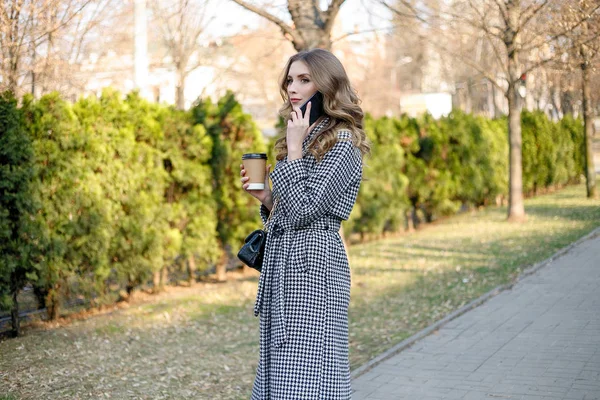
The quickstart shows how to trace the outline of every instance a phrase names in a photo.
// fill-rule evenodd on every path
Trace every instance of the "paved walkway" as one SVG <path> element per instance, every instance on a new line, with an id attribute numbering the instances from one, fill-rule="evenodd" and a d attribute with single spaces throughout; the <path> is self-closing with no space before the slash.
<path id="1" fill-rule="evenodd" d="M 600 399 L 600 235 L 580 244 L 558 259 L 517 283 L 512 289 L 501 293 L 482 305 L 449 322 L 437 332 L 417 342 L 411 347 L 386 360 L 353 381 L 353 400 L 372 399 L 410 399 L 417 400 L 452 399 L 532 399 L 578 399 L 583 400 Z"/>

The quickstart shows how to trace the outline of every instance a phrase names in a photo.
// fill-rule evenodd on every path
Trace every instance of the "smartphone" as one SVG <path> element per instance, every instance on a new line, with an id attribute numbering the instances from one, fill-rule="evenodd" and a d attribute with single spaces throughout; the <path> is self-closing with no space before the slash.
<path id="1" fill-rule="evenodd" d="M 306 111 L 306 109 L 309 102 L 311 102 L 311 108 L 309 122 L 309 127 L 315 122 L 322 116 L 326 114 L 325 113 L 323 103 L 323 96 L 321 92 L 317 91 L 310 99 L 303 104 L 300 108 L 303 116 Z"/>

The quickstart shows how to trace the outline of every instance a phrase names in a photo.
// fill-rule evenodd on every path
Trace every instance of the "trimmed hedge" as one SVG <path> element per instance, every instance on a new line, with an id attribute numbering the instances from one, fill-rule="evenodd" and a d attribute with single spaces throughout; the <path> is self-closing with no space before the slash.
<path id="1" fill-rule="evenodd" d="M 346 224 L 346 235 L 355 234 L 379 236 L 385 233 L 411 228 L 420 223 L 432 221 L 439 217 L 453 214 L 462 209 L 504 203 L 508 196 L 508 135 L 506 119 L 491 120 L 454 111 L 446 117 L 436 120 L 426 115 L 420 118 L 399 117 L 374 119 L 367 114 L 365 122 L 366 134 L 373 144 L 372 152 L 364 171 L 365 180 L 350 220 Z M 531 196 L 548 189 L 580 182 L 583 172 L 583 126 L 581 121 L 568 116 L 558 122 L 551 121 L 541 112 L 524 111 L 522 115 L 523 157 L 523 178 L 525 194 Z"/>
<path id="2" fill-rule="evenodd" d="M 35 100 L 30 96 L 23 97 L 21 106 L 7 93 L 0 98 L 1 153 L 0 231 L 3 253 L 11 254 L 0 263 L 0 306 L 4 309 L 12 308 L 14 291 L 28 281 L 52 317 L 57 317 L 62 299 L 84 298 L 100 304 L 114 302 L 120 291 L 129 292 L 153 281 L 155 286 L 163 284 L 168 275 L 195 280 L 196 272 L 236 263 L 235 254 L 246 234 L 260 225 L 256 202 L 240 190 L 238 166 L 243 152 L 268 150 L 258 129 L 230 92 L 216 103 L 200 101 L 187 111 L 149 103 L 133 93 L 125 97 L 108 89 L 98 98 L 81 99 L 72 105 L 54 93 Z M 508 137 L 506 120 L 490 120 L 456 111 L 444 118 L 365 117 L 365 131 L 372 144 L 372 155 L 365 160 L 364 180 L 356 205 L 345 227 L 345 235 L 375 236 L 410 229 L 416 225 L 469 208 L 502 203 L 508 194 Z M 581 121 L 569 117 L 553 123 L 541 112 L 522 112 L 524 191 L 531 196 L 545 189 L 579 181 L 583 171 L 583 129 Z"/>

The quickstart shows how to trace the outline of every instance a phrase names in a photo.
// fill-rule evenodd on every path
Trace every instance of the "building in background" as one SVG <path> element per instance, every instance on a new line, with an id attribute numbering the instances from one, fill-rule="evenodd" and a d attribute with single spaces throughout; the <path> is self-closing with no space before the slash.
<path id="1" fill-rule="evenodd" d="M 411 117 L 415 117 L 427 113 L 437 119 L 441 117 L 446 116 L 452 111 L 452 104 L 453 98 L 452 94 L 447 92 L 445 93 L 426 93 L 404 94 L 400 96 L 400 109 L 401 113 L 406 114 Z"/>

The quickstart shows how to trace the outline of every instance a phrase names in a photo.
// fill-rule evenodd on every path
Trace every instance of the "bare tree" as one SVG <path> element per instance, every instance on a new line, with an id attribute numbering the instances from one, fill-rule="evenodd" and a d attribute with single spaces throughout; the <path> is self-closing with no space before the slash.
<path id="1" fill-rule="evenodd" d="M 205 31 L 211 19 L 207 10 L 210 0 L 180 0 L 174 1 L 158 0 L 148 2 L 154 18 L 158 23 L 163 43 L 174 67 L 177 75 L 176 94 L 176 107 L 182 110 L 185 106 L 185 100 L 184 95 L 186 78 L 190 72 L 202 65 L 205 61 L 197 50 L 200 49 L 199 41 L 201 36 Z"/>
<path id="2" fill-rule="evenodd" d="M 592 142 L 594 131 L 594 111 L 592 99 L 592 75 L 594 67 L 594 60 L 600 51 L 600 16 L 595 12 L 596 8 L 591 0 L 580 0 L 572 2 L 568 2 L 565 8 L 560 10 L 563 17 L 567 24 L 571 24 L 575 21 L 583 20 L 579 27 L 570 32 L 570 38 L 576 45 L 572 53 L 574 61 L 579 67 L 581 71 L 581 90 L 583 102 L 583 113 L 585 137 L 585 163 L 584 167 L 586 178 L 587 198 L 597 198 L 595 170 L 594 166 Z"/>
<path id="3" fill-rule="evenodd" d="M 522 142 L 520 117 L 524 102 L 525 88 L 527 74 L 539 67 L 561 56 L 553 47 L 600 9 L 600 5 L 596 5 L 589 10 L 590 13 L 563 25 L 561 31 L 553 32 L 550 28 L 555 21 L 556 16 L 552 13 L 550 0 L 456 0 L 440 11 L 433 13 L 427 8 L 416 6 L 405 0 L 400 0 L 395 4 L 390 4 L 384 0 L 379 1 L 397 15 L 407 18 L 414 18 L 429 26 L 437 25 L 448 39 L 462 43 L 478 43 L 472 38 L 483 38 L 491 50 L 498 70 L 498 74 L 492 74 L 490 69 L 472 57 L 477 52 L 454 51 L 452 46 L 444 46 L 448 41 L 438 42 L 425 38 L 428 42 L 473 68 L 499 90 L 503 92 L 508 102 L 509 160 L 509 196 L 508 217 L 509 221 L 522 221 L 525 217 L 522 180 Z"/>
<path id="4" fill-rule="evenodd" d="M 333 26 L 341 6 L 346 0 L 330 0 L 326 9 L 323 10 L 319 0 L 287 0 L 287 7 L 292 20 L 293 24 L 289 24 L 269 11 L 265 5 L 258 6 L 244 0 L 231 0 L 248 10 L 264 18 L 278 26 L 281 30 L 285 38 L 289 40 L 297 51 L 315 48 L 321 48 L 330 50 L 332 42 L 331 35 Z"/>
<path id="5" fill-rule="evenodd" d="M 218 78 L 219 84 L 224 86 L 222 90 L 228 89 L 236 92 L 236 99 L 244 104 L 245 110 L 251 113 L 258 124 L 263 127 L 274 125 L 278 117 L 277 111 L 281 106 L 281 99 L 279 91 L 278 79 L 286 62 L 293 50 L 291 43 L 279 35 L 275 26 L 265 21 L 257 30 L 246 30 L 224 40 L 220 51 L 231 60 Z"/>
<path id="6" fill-rule="evenodd" d="M 69 85 L 73 72 L 78 69 L 82 51 L 89 37 L 97 26 L 112 0 L 5 0 L 0 8 L 0 71 L 1 77 L 0 88 L 10 90 L 19 95 L 29 91 L 34 94 L 42 94 L 50 90 L 56 90 Z"/>

